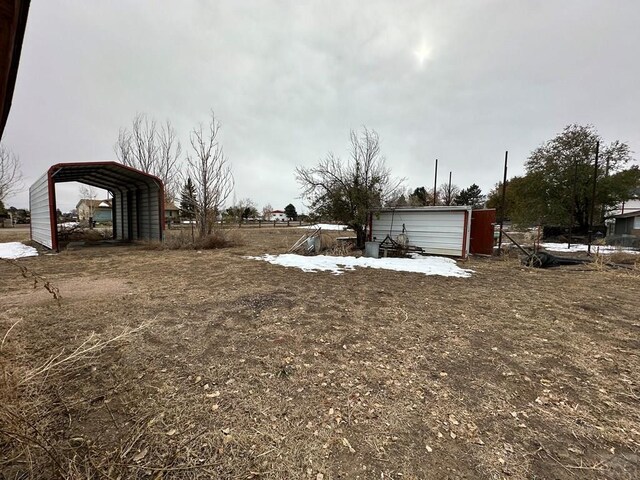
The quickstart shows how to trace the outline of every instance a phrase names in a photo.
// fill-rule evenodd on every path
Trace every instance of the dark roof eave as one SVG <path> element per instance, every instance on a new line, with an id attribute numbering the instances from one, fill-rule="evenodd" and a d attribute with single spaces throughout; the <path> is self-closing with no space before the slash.
<path id="1" fill-rule="evenodd" d="M 1 139 L 7 122 L 12 102 L 27 21 L 30 0 L 10 0 L 0 7 L 0 25 L 1 29 L 0 36 L 0 87 L 0 139 Z"/>

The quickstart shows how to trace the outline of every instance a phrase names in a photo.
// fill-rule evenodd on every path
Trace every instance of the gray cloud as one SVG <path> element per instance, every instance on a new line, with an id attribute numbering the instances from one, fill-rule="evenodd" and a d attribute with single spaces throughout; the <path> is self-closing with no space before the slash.
<path id="1" fill-rule="evenodd" d="M 432 185 L 433 159 L 439 158 L 442 181 L 451 169 L 454 182 L 464 187 L 476 181 L 486 192 L 500 177 L 504 150 L 510 150 L 511 173 L 521 173 L 523 161 L 531 150 L 570 123 L 594 123 L 606 140 L 621 139 L 637 151 L 640 144 L 640 93 L 635 85 L 640 69 L 635 59 L 640 32 L 635 24 L 640 12 L 640 3 L 633 1 L 514 2 L 509 0 L 472 2 L 428 1 L 374 2 L 226 1 L 32 2 L 14 101 L 3 141 L 21 156 L 27 185 L 57 162 L 115 159 L 112 147 L 120 127 L 128 125 L 137 111 L 161 119 L 171 118 L 186 148 L 189 130 L 214 110 L 222 123 L 221 138 L 236 175 L 236 195 L 281 208 L 291 201 L 303 210 L 293 172 L 295 165 L 311 165 L 331 150 L 341 155 L 347 147 L 349 129 L 366 125 L 379 131 L 387 161 L 396 175 L 407 178 L 409 186 Z M 74 188 L 58 187 L 59 205 L 66 210 L 78 200 Z M 27 205 L 27 193 L 9 199 L 9 204 Z M 421 66 L 416 51 L 422 48 L 430 53 Z"/>

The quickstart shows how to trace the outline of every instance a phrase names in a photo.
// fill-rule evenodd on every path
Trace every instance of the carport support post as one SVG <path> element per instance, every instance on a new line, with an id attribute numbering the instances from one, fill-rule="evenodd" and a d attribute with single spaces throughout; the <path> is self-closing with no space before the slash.
<path id="1" fill-rule="evenodd" d="M 505 151 L 504 171 L 503 176 L 502 190 L 501 201 L 500 226 L 498 244 L 498 252 L 501 252 L 502 236 L 503 232 L 503 228 L 505 213 L 506 185 L 507 178 L 508 156 L 508 151 Z"/>

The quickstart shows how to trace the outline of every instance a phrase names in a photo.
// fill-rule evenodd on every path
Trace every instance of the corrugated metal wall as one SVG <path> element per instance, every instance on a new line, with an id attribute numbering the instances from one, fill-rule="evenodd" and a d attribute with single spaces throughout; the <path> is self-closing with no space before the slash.
<path id="1" fill-rule="evenodd" d="M 151 239 L 157 239 L 161 238 L 161 233 L 160 229 L 162 228 L 163 224 L 162 218 L 160 216 L 161 208 L 164 208 L 164 205 L 160 205 L 160 201 L 159 188 L 154 187 L 150 187 L 147 193 L 148 199 L 148 207 L 147 212 L 150 212 L 150 216 L 148 226 L 144 233 L 144 238 Z"/>
<path id="2" fill-rule="evenodd" d="M 469 237 L 469 226 L 471 209 L 467 210 L 406 210 L 398 209 L 394 211 L 385 211 L 372 215 L 372 227 L 371 238 L 375 241 L 382 241 L 389 233 L 394 241 L 399 234 L 403 233 L 403 225 L 410 245 L 423 248 L 425 253 L 439 255 L 466 257 L 468 253 Z"/>
<path id="3" fill-rule="evenodd" d="M 116 217 L 115 221 L 116 229 L 116 238 L 120 240 L 158 240 L 160 237 L 160 230 L 161 226 L 159 197 L 160 198 L 159 188 L 149 187 L 142 187 L 134 189 L 114 192 L 114 200 L 116 207 Z"/>
<path id="4" fill-rule="evenodd" d="M 53 248 L 51 216 L 49 201 L 49 189 L 48 174 L 45 174 L 36 181 L 29 189 L 29 198 L 31 217 L 31 239 L 49 248 Z"/>

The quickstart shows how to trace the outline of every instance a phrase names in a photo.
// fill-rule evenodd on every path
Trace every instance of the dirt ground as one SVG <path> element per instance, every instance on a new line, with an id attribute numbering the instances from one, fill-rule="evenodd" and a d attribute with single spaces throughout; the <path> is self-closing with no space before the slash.
<path id="1" fill-rule="evenodd" d="M 640 477 L 640 275 L 637 270 L 611 270 L 586 266 L 539 270 L 521 267 L 516 259 L 475 258 L 460 264 L 475 271 L 471 278 L 452 278 L 360 268 L 337 276 L 325 272 L 308 273 L 243 258 L 247 255 L 284 252 L 301 235 L 299 229 L 263 229 L 240 232 L 242 246 L 211 251 L 156 251 L 136 246 L 84 248 L 17 261 L 45 277 L 62 292 L 60 304 L 11 265 L 0 263 L 0 478 L 108 478 L 425 479 L 635 479 Z"/>

